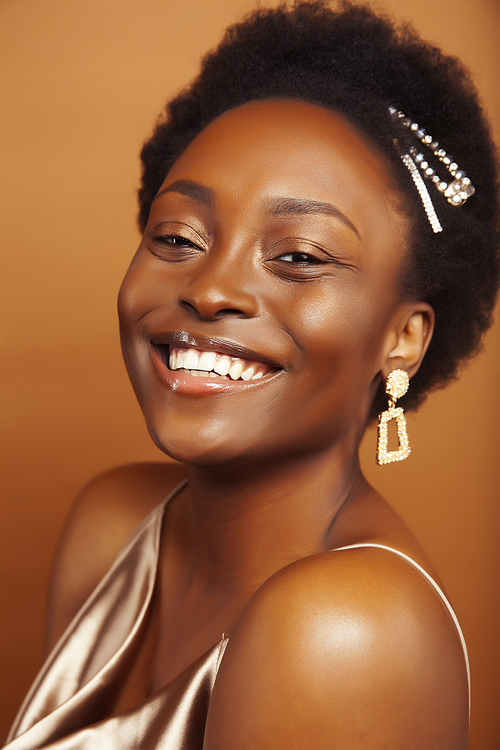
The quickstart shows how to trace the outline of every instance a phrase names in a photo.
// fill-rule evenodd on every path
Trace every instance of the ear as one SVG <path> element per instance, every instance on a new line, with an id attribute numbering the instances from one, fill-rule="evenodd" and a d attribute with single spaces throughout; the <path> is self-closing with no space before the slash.
<path id="1" fill-rule="evenodd" d="M 387 344 L 385 358 L 381 368 L 384 380 L 392 370 L 400 368 L 405 370 L 411 378 L 418 370 L 432 338 L 435 316 L 432 307 L 423 301 L 416 303 L 403 303 L 398 309 L 392 320 L 391 329 L 387 338 Z"/>

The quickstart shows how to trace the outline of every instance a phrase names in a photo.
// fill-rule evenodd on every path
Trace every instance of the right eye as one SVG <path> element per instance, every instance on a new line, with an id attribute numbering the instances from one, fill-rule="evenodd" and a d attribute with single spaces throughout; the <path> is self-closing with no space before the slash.
<path id="1" fill-rule="evenodd" d="M 151 250 L 157 256 L 165 260 L 173 262 L 177 262 L 192 258 L 203 252 L 202 248 L 192 240 L 184 236 L 176 234 L 164 233 L 157 234 L 152 232 L 150 236 L 152 245 Z"/>
<path id="2" fill-rule="evenodd" d="M 199 249 L 199 248 L 195 243 L 188 239 L 184 237 L 177 235 L 159 235 L 153 237 L 154 241 L 162 245 L 169 247 L 174 247 L 185 248 L 187 247 Z"/>

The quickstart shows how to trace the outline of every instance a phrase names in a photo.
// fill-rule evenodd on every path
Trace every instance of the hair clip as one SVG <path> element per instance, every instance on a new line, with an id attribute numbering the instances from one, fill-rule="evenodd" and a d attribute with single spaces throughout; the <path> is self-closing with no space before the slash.
<path id="1" fill-rule="evenodd" d="M 411 147 L 408 154 L 400 156 L 410 172 L 419 193 L 425 210 L 434 232 L 440 232 L 442 229 L 429 194 L 417 167 L 421 170 L 424 176 L 432 181 L 439 192 L 443 193 L 450 205 L 455 206 L 461 206 L 476 190 L 464 171 L 459 169 L 456 163 L 424 129 L 393 107 L 389 107 L 389 111 L 392 117 L 402 122 L 426 147 L 430 149 L 440 162 L 443 163 L 450 175 L 454 178 L 452 182 L 448 182 L 441 179 L 425 158 L 424 154 L 418 151 L 415 147 Z"/>
<path id="2" fill-rule="evenodd" d="M 419 194 L 429 222 L 434 233 L 438 233 L 444 231 L 435 210 L 433 203 L 424 181 L 415 163 L 409 154 L 405 154 L 400 157 L 410 173 Z"/>

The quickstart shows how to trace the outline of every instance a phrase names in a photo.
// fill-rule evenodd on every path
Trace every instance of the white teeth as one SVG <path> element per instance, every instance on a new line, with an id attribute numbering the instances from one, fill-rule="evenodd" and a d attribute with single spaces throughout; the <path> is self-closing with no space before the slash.
<path id="1" fill-rule="evenodd" d="M 240 360 L 236 360 L 231 366 L 228 373 L 231 379 L 237 380 L 241 377 L 243 370 L 244 365 Z"/>
<path id="2" fill-rule="evenodd" d="M 191 348 L 190 349 L 170 347 L 169 366 L 173 371 L 182 369 L 194 377 L 217 378 L 248 381 L 262 378 L 269 372 L 269 368 L 263 363 L 236 358 L 210 351 L 202 351 Z"/>
<path id="3" fill-rule="evenodd" d="M 250 366 L 241 373 L 241 376 L 242 380 L 247 381 L 253 379 L 254 374 L 256 369 L 252 366 Z"/>
<path id="4" fill-rule="evenodd" d="M 183 366 L 186 350 L 178 349 L 176 353 L 174 349 L 175 363 L 175 369 L 181 369 Z"/>
<path id="5" fill-rule="evenodd" d="M 193 349 L 188 349 L 185 355 L 183 365 L 182 365 L 184 369 L 197 369 L 199 364 L 199 357 L 198 352 Z"/>
<path id="6" fill-rule="evenodd" d="M 216 364 L 216 357 L 215 353 L 211 352 L 203 352 L 199 358 L 198 366 L 200 370 L 208 371 L 212 371 Z"/>
<path id="7" fill-rule="evenodd" d="M 221 356 L 217 362 L 214 368 L 215 372 L 223 376 L 228 374 L 231 366 L 231 359 L 227 356 Z"/>

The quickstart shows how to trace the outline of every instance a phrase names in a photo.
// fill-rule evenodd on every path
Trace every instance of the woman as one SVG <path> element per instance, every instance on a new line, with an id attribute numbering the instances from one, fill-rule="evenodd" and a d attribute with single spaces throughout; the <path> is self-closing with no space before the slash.
<path id="1" fill-rule="evenodd" d="M 129 373 L 155 443 L 182 465 L 131 466 L 97 478 L 81 495 L 69 520 L 54 571 L 49 618 L 49 640 L 54 648 L 11 733 L 10 748 L 161 747 L 182 748 L 462 748 L 468 744 L 468 665 L 461 631 L 430 564 L 403 523 L 361 475 L 356 451 L 368 421 L 382 411 L 378 461 L 400 460 L 409 452 L 403 417 L 394 406 L 416 407 L 431 388 L 443 385 L 475 350 L 490 321 L 498 280 L 496 173 L 492 145 L 471 84 L 459 64 L 361 7 L 345 4 L 335 13 L 318 3 L 258 12 L 229 32 L 217 52 L 207 58 L 199 79 L 169 105 L 168 116 L 144 148 L 140 219 L 144 237 L 122 286 L 119 303 L 123 349 Z M 395 449 L 385 441 L 384 423 L 397 420 L 400 445 Z M 96 550 L 91 567 L 80 568 L 81 552 L 89 546 Z"/>

